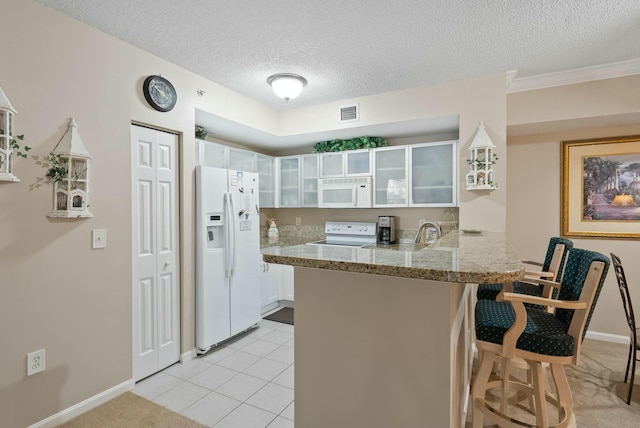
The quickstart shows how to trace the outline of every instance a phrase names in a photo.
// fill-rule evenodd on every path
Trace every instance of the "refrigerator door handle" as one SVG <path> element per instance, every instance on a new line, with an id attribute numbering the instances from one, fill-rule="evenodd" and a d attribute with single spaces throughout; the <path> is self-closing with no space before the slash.
<path id="1" fill-rule="evenodd" d="M 231 256 L 230 267 L 230 277 L 234 276 L 234 272 L 236 265 L 236 215 L 235 206 L 232 193 L 228 193 L 229 197 L 230 221 L 228 226 L 230 230 L 230 239 L 228 247 Z"/>
<path id="2" fill-rule="evenodd" d="M 226 217 L 224 226 L 225 242 L 224 248 L 225 268 L 225 277 L 230 277 L 230 251 L 229 253 L 230 234 L 229 230 L 230 212 L 229 193 L 224 193 L 223 199 L 224 205 L 223 209 L 225 217 Z"/>

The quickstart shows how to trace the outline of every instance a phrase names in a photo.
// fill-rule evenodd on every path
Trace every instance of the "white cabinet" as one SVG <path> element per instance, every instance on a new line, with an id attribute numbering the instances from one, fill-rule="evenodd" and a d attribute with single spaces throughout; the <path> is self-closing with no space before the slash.
<path id="1" fill-rule="evenodd" d="M 228 148 L 227 153 L 227 168 L 233 170 L 243 171 L 248 172 L 257 172 L 256 159 L 257 153 L 245 150 L 230 148 Z"/>
<path id="2" fill-rule="evenodd" d="M 443 142 L 413 145 L 409 146 L 410 183 L 409 205 L 417 207 L 423 206 L 436 207 L 448 207 L 456 205 L 457 184 L 456 155 L 456 141 L 445 141 Z"/>
<path id="3" fill-rule="evenodd" d="M 202 140 L 196 140 L 196 157 L 197 165 L 201 165 L 250 172 L 259 172 L 260 207 L 275 207 L 275 158 L 270 156 L 246 150 L 230 147 L 225 145 Z"/>
<path id="4" fill-rule="evenodd" d="M 261 311 L 264 313 L 276 308 L 284 301 L 294 302 L 294 270 L 293 266 L 280 265 L 263 262 L 260 270 L 261 274 Z"/>
<path id="5" fill-rule="evenodd" d="M 408 153 L 407 146 L 393 146 L 380 148 L 373 150 L 373 157 L 374 169 L 373 173 L 374 189 L 374 207 L 402 207 L 407 206 L 408 202 L 407 191 L 407 169 Z"/>
<path id="6" fill-rule="evenodd" d="M 318 158 L 316 154 L 309 155 L 291 156 L 278 158 L 279 191 L 279 202 L 278 207 L 286 208 L 303 207 L 318 207 L 318 193 L 317 189 L 318 171 Z"/>
<path id="7" fill-rule="evenodd" d="M 223 145 L 208 142 L 200 140 L 197 140 L 197 164 L 200 165 L 221 168 L 227 168 L 226 155 L 226 151 L 227 147 Z"/>
<path id="8" fill-rule="evenodd" d="M 301 160 L 300 156 L 290 156 L 286 157 L 279 157 L 278 162 L 279 166 L 278 170 L 279 176 L 279 203 L 278 207 L 300 207 L 301 205 L 300 187 L 301 173 Z"/>
<path id="9" fill-rule="evenodd" d="M 301 187 L 302 191 L 302 207 L 318 207 L 318 156 L 314 154 L 302 156 L 302 183 Z"/>
<path id="10" fill-rule="evenodd" d="M 320 178 L 332 178 L 350 176 L 367 176 L 371 175 L 371 155 L 372 151 L 368 149 L 362 150 L 355 150 L 340 152 L 334 152 L 322 153 L 319 155 L 320 159 Z"/>
<path id="11" fill-rule="evenodd" d="M 368 149 L 363 150 L 344 151 L 346 172 L 345 173 L 346 176 L 367 176 L 371 175 L 371 155 L 372 151 Z"/>
<path id="12" fill-rule="evenodd" d="M 276 307 L 280 298 L 282 283 L 282 265 L 271 264 L 263 262 L 260 270 L 262 274 L 261 277 L 261 303 L 262 313 L 270 310 Z"/>
<path id="13" fill-rule="evenodd" d="M 290 266 L 282 265 L 282 293 L 281 295 L 283 300 L 294 301 L 294 267 Z"/>
<path id="14" fill-rule="evenodd" d="M 319 155 L 320 171 L 320 177 L 323 178 L 344 177 L 344 161 L 343 152 L 328 152 L 326 153 L 322 153 Z"/>
<path id="15" fill-rule="evenodd" d="M 262 154 L 257 154 L 256 160 L 257 164 L 257 171 L 259 175 L 260 207 L 264 207 L 268 208 L 275 207 L 275 159 L 274 157 Z"/>

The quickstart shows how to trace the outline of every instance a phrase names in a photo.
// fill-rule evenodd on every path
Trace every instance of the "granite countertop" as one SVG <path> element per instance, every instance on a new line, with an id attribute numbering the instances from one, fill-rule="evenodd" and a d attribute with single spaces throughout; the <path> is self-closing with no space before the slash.
<path id="1" fill-rule="evenodd" d="M 524 266 L 517 255 L 511 249 L 504 234 L 499 232 L 486 232 L 470 234 L 455 230 L 428 246 L 416 244 L 372 245 L 362 248 L 347 248 L 328 246 L 305 245 L 301 243 L 287 241 L 263 247 L 262 252 L 264 261 L 270 263 L 324 269 L 448 282 L 475 283 L 503 283 L 521 279 L 524 275 Z"/>

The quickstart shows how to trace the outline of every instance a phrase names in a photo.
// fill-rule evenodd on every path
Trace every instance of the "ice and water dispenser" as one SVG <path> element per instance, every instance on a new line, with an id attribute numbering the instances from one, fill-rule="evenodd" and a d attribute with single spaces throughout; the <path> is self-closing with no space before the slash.
<path id="1" fill-rule="evenodd" d="M 207 245 L 207 249 L 224 248 L 224 224 L 223 217 L 222 213 L 207 213 L 206 217 Z"/>

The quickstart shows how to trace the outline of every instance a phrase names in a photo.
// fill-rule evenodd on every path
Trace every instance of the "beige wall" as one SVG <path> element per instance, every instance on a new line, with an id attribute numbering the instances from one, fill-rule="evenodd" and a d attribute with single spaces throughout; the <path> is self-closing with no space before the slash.
<path id="1" fill-rule="evenodd" d="M 130 123 L 135 121 L 173 130 L 181 135 L 182 202 L 181 217 L 183 275 L 182 350 L 194 347 L 193 227 L 193 219 L 194 107 L 272 131 L 275 113 L 255 102 L 31 1 L 3 0 L 0 18 L 1 55 L 0 84 L 18 112 L 15 122 L 16 132 L 25 134 L 25 143 L 33 148 L 28 159 L 17 159 L 15 171 L 21 183 L 0 183 L 0 343 L 0 427 L 23 427 L 34 423 L 130 379 L 132 375 L 131 270 Z M 53 220 L 46 217 L 52 204 L 51 186 L 42 181 L 45 169 L 39 162 L 59 141 L 71 116 L 75 117 L 79 131 L 93 158 L 91 169 L 91 220 Z M 178 103 L 171 113 L 161 113 L 151 109 L 142 96 L 141 83 L 149 74 L 162 74 L 173 82 L 178 92 Z M 26 354 L 42 348 L 46 349 L 46 371 L 26 378 Z M 108 247 L 103 250 L 90 250 L 91 232 L 95 227 L 108 230 Z M 206 89 L 206 96 L 200 99 L 195 93 L 198 88 Z"/>
<path id="2" fill-rule="evenodd" d="M 64 16 L 31 0 L 4 0 L 0 17 L 3 63 L 0 74 L 0 83 L 18 112 L 15 129 L 33 149 L 29 158 L 16 161 L 16 174 L 23 180 L 19 183 L 0 183 L 0 273 L 1 300 L 0 324 L 0 426 L 28 426 L 132 378 L 131 310 L 131 248 L 130 125 L 132 121 L 175 131 L 181 136 L 181 179 L 182 353 L 194 349 L 193 177 L 195 145 L 193 131 L 195 108 L 274 134 L 309 132 L 320 111 L 311 109 L 280 114 L 256 102 Z M 505 77 L 503 74 L 359 99 L 362 111 L 376 111 L 376 116 L 366 118 L 366 124 L 460 114 L 461 178 L 466 173 L 464 159 L 479 121 L 484 120 L 502 158 L 506 161 L 506 114 Z M 46 217 L 51 205 L 51 186 L 41 181 L 45 171 L 38 159 L 43 159 L 61 137 L 71 116 L 75 117 L 81 135 L 93 157 L 91 173 L 91 220 L 51 220 Z M 499 169 L 496 178 L 505 187 L 486 195 L 461 192 L 461 225 L 501 230 L 506 216 L 506 169 Z M 148 107 L 141 93 L 141 83 L 149 74 L 161 74 L 173 82 L 179 94 L 175 110 L 163 114 Z M 42 373 L 26 378 L 26 353 L 46 348 L 47 369 Z M 91 229 L 108 229 L 108 247 L 102 250 L 90 250 Z M 306 123 L 304 130 L 293 129 L 293 123 Z M 197 97 L 196 89 L 205 90 L 205 96 Z M 423 218 L 420 212 L 410 222 Z"/>
<path id="3" fill-rule="evenodd" d="M 507 177 L 509 184 L 507 196 L 507 231 L 509 240 L 518 254 L 525 259 L 539 260 L 543 257 L 550 236 L 560 236 L 561 141 L 570 140 L 640 134 L 640 126 L 593 127 L 600 123 L 605 123 L 615 116 L 640 111 L 640 101 L 636 95 L 634 100 L 629 99 L 629 90 L 640 85 L 640 75 L 606 81 L 586 83 L 565 88 L 554 88 L 508 95 L 509 126 L 515 126 L 528 121 L 536 129 L 536 121 L 540 130 L 549 129 L 548 124 L 561 118 L 572 121 L 583 117 L 592 118 L 579 128 L 570 131 L 529 135 L 508 138 L 507 150 L 509 161 Z M 628 337 L 628 330 L 614 274 L 610 270 L 590 325 L 589 331 Z M 640 276 L 640 266 L 637 262 L 640 243 L 636 240 L 586 239 L 573 239 L 575 246 L 600 252 L 608 256 L 611 251 L 621 257 L 628 279 L 632 285 Z M 640 302 L 640 289 L 631 287 L 633 302 Z"/>

